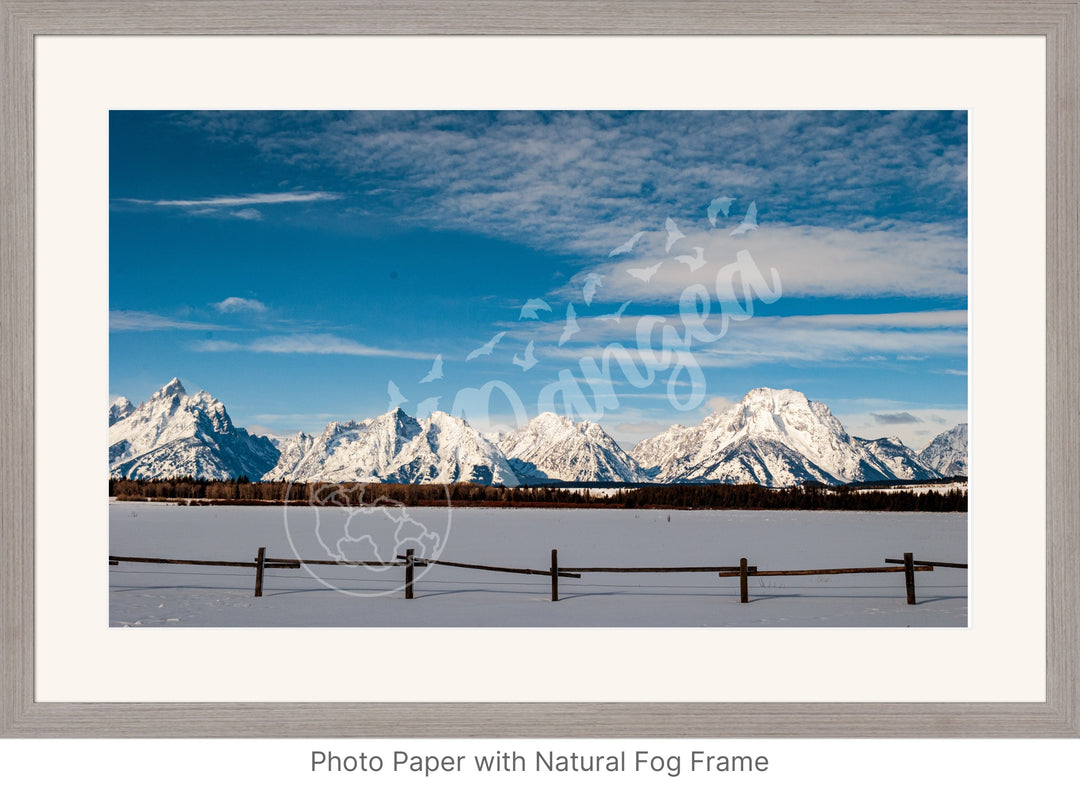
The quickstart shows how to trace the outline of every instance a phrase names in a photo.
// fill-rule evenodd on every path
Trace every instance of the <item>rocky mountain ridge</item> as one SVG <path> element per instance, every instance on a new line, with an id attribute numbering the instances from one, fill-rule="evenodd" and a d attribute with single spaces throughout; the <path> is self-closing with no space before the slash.
<path id="1" fill-rule="evenodd" d="M 967 473 L 967 428 L 965 423 L 936 437 L 923 451 L 914 451 L 895 437 L 864 439 L 849 435 L 827 406 L 791 389 L 753 388 L 738 404 L 710 415 L 696 426 L 676 425 L 639 443 L 628 454 L 597 422 L 575 422 L 552 413 L 543 413 L 515 431 L 490 440 L 463 419 L 439 411 L 419 420 L 397 408 L 370 419 L 329 423 L 319 436 L 303 433 L 275 442 L 233 426 L 223 405 L 204 391 L 189 397 L 178 379 L 173 379 L 138 407 L 121 397 L 109 406 L 110 476 L 142 479 L 187 476 L 215 479 L 247 478 L 251 480 L 420 483 L 470 482 L 509 485 L 560 482 L 666 483 L 751 483 L 780 488 L 811 480 L 829 484 L 892 480 L 927 480 Z"/>

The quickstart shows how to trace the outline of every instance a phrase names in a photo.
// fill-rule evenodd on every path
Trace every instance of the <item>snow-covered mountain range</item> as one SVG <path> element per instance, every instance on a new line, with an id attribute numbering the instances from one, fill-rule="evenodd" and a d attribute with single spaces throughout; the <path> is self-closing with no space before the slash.
<path id="1" fill-rule="evenodd" d="M 190 398 L 176 378 L 138 407 L 121 397 L 109 407 L 111 476 L 145 478 L 191 475 L 215 480 L 244 476 L 252 480 L 427 483 L 468 482 L 512 485 L 547 482 L 756 483 L 774 488 L 811 480 L 832 484 L 858 481 L 931 479 L 967 473 L 967 424 L 938 435 L 925 450 L 915 452 L 894 437 L 869 440 L 850 436 L 825 405 L 791 389 L 754 388 L 735 406 L 708 416 L 698 426 L 675 425 L 626 452 L 597 423 L 572 421 L 551 413 L 543 413 L 516 431 L 493 438 L 485 437 L 465 420 L 439 411 L 419 420 L 397 408 L 373 419 L 330 423 L 319 437 L 304 433 L 274 441 L 233 426 L 222 404 L 203 391 Z"/>
<path id="2" fill-rule="evenodd" d="M 275 467 L 264 475 L 263 480 L 357 482 L 440 483 L 464 481 L 491 484 L 517 485 L 518 481 L 511 467 L 497 447 L 462 419 L 438 411 L 423 420 L 412 418 L 399 408 L 372 419 L 346 423 L 331 422 L 319 437 L 301 433 L 282 446 L 280 459 Z"/>
<path id="3" fill-rule="evenodd" d="M 724 411 L 711 414 L 700 425 L 689 427 L 677 425 L 635 446 L 630 454 L 644 469 L 650 479 L 662 483 L 685 482 L 756 483 L 772 487 L 785 487 L 809 480 L 835 484 L 857 481 L 939 478 L 939 474 L 919 461 L 916 453 L 895 437 L 867 440 L 850 436 L 824 403 L 808 400 L 804 394 L 788 389 L 757 388 L 748 392 L 741 402 Z"/>
<path id="4" fill-rule="evenodd" d="M 190 397 L 179 380 L 175 378 L 136 408 L 125 397 L 114 401 L 109 410 L 109 449 L 110 477 L 144 479 L 188 476 L 209 479 L 229 479 L 242 476 L 256 481 L 278 461 L 278 450 L 270 441 L 234 426 L 223 405 L 203 390 Z"/>

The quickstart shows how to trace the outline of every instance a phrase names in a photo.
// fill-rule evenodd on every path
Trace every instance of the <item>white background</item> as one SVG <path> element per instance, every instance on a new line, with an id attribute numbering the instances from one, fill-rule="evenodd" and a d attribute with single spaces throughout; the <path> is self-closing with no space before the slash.
<path id="1" fill-rule="evenodd" d="M 1031 473 L 1022 506 L 989 480 L 1016 461 L 1044 462 L 1044 48 L 1034 38 L 573 38 L 198 38 L 38 37 L 37 46 L 37 462 L 43 471 L 61 455 L 69 469 L 90 474 L 68 501 L 37 504 L 38 700 L 345 700 L 369 698 L 371 681 L 409 680 L 415 699 L 496 700 L 1039 700 L 1043 699 L 1044 568 L 1042 472 Z M 107 630 L 107 572 L 77 563 L 107 557 L 107 520 L 102 489 L 107 473 L 103 416 L 107 401 L 107 110 L 135 108 L 355 108 L 966 108 L 970 111 L 972 198 L 971 339 L 971 628 L 933 631 L 800 630 L 648 631 L 577 633 L 578 659 L 573 679 L 557 682 L 544 675 L 551 630 L 139 631 Z M 120 753 L 129 773 L 188 790 L 207 764 L 228 781 L 248 782 L 256 765 L 282 790 L 304 784 L 351 792 L 372 781 L 314 779 L 305 771 L 313 742 L 3 743 L 0 753 L 28 771 L 59 752 L 78 760 L 63 767 L 48 765 L 48 775 L 72 782 Z M 899 764 L 969 782 L 1005 780 L 1029 758 L 1051 766 L 1057 744 L 1008 743 L 1020 756 L 998 753 L 994 743 L 755 741 L 740 745 L 788 760 L 766 776 L 744 781 L 760 792 L 787 791 L 795 781 L 874 774 L 874 790 L 887 789 Z M 689 792 L 733 788 L 734 781 L 684 778 L 664 782 L 637 777 L 603 780 L 624 790 L 651 791 L 670 782 Z M 431 646 L 425 669 L 409 670 L 397 656 L 362 653 L 404 641 Z M 356 674 L 344 679 L 302 676 L 313 660 L 351 660 Z M 684 666 L 668 677 L 659 652 L 678 647 Z M 504 787 L 513 780 L 495 777 L 466 782 L 471 792 Z M 497 652 L 498 666 L 476 670 L 476 645 Z M 1020 406 L 1025 433 L 998 444 L 997 431 L 1016 423 Z M 517 785 L 575 787 L 579 780 L 528 778 Z M 722 92 L 709 77 L 719 62 L 742 80 L 725 80 Z M 989 575 L 1004 562 L 1011 563 L 1007 589 Z M 754 652 L 740 658 L 722 652 L 736 643 Z M 338 742 L 332 749 L 353 754 L 357 741 Z M 253 671 L 244 659 L 275 661 Z M 377 783 L 410 787 L 407 777 Z M 601 779 L 585 777 L 582 788 L 596 788 Z"/>

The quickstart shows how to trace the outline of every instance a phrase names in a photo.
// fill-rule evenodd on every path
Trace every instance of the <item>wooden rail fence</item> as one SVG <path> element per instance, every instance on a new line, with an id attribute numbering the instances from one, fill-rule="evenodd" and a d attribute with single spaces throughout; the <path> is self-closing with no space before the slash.
<path id="1" fill-rule="evenodd" d="M 839 575 L 862 573 L 904 573 L 908 605 L 916 605 L 914 573 L 934 571 L 934 567 L 967 568 L 967 564 L 915 560 L 913 553 L 905 553 L 902 559 L 885 558 L 885 562 L 904 565 L 790 570 L 763 570 L 748 564 L 747 558 L 741 558 L 738 566 L 618 567 L 560 567 L 558 560 L 558 549 L 552 549 L 550 567 L 546 569 L 536 569 L 475 564 L 415 557 L 415 549 L 407 549 L 405 554 L 388 561 L 358 561 L 323 559 L 298 559 L 266 557 L 266 547 L 259 547 L 254 561 L 224 561 L 122 556 L 109 555 L 109 565 L 117 565 L 122 562 L 255 568 L 255 597 L 262 597 L 264 573 L 265 569 L 297 569 L 303 566 L 404 567 L 404 595 L 406 599 L 414 599 L 415 569 L 436 565 L 476 570 L 549 577 L 551 582 L 551 601 L 559 601 L 559 578 L 581 579 L 583 573 L 676 573 L 693 572 L 716 573 L 720 578 L 740 577 L 740 603 L 749 603 L 749 576 L 768 577 Z"/>
<path id="2" fill-rule="evenodd" d="M 254 562 L 242 561 L 221 561 L 153 558 L 149 557 L 110 556 L 109 565 L 117 565 L 121 562 L 133 562 L 182 565 L 219 566 L 255 568 L 256 573 L 254 597 L 262 597 L 263 571 L 268 568 L 283 568 L 298 569 L 301 564 L 297 561 L 287 561 L 283 560 L 271 563 L 265 559 L 265 547 L 260 547 Z"/>
<path id="3" fill-rule="evenodd" d="M 762 577 L 807 576 L 867 573 L 904 573 L 908 605 L 916 605 L 914 572 L 934 571 L 934 565 L 916 565 L 912 553 L 905 553 L 902 561 L 886 558 L 886 562 L 903 562 L 903 566 L 837 568 L 824 569 L 756 571 L 756 575 Z M 749 603 L 749 592 L 747 559 L 741 558 L 739 570 L 735 572 L 719 572 L 718 577 L 729 577 L 738 576 L 740 580 L 740 603 Z M 956 567 L 962 566 L 966 569 L 966 564 L 952 564 Z"/>

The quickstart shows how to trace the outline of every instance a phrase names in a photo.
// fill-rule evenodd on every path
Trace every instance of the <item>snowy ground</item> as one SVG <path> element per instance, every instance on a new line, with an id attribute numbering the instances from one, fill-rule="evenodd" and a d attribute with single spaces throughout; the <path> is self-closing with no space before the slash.
<path id="1" fill-rule="evenodd" d="M 266 571 L 263 598 L 253 598 L 254 569 L 123 563 L 110 567 L 110 625 L 115 626 L 436 626 L 459 627 L 547 626 L 560 627 L 615 626 L 644 627 L 747 626 L 788 627 L 967 626 L 967 570 L 946 568 L 916 575 L 917 606 L 906 605 L 903 573 L 750 578 L 750 604 L 739 604 L 738 578 L 722 579 L 710 573 L 645 574 L 585 573 L 580 580 L 560 580 L 560 602 L 550 602 L 550 578 L 436 566 L 418 570 L 413 601 L 402 598 L 403 570 L 324 566 Z M 435 551 L 441 560 L 546 570 L 555 547 L 562 567 L 738 565 L 740 556 L 763 570 L 880 566 L 910 550 L 918 560 L 967 561 L 967 514 L 819 512 L 667 511 L 423 508 L 366 511 L 349 516 L 340 508 L 192 507 L 158 503 L 113 502 L 110 506 L 110 553 L 114 555 L 217 560 L 253 560 L 258 547 L 265 546 L 269 557 L 329 558 L 338 549 L 352 559 L 385 559 L 408 546 Z"/>

